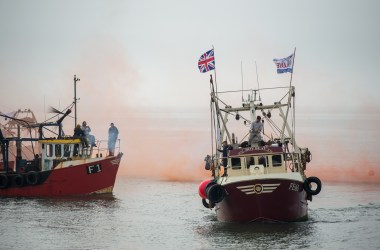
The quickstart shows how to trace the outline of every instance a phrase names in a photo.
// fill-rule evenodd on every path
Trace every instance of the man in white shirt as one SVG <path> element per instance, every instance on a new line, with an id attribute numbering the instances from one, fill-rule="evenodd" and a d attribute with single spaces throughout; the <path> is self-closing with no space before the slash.
<path id="1" fill-rule="evenodd" d="M 249 144 L 252 146 L 258 146 L 258 144 L 262 139 L 261 133 L 263 129 L 263 124 L 261 121 L 261 117 L 257 115 L 257 119 L 253 122 L 251 124 L 250 129 Z"/>

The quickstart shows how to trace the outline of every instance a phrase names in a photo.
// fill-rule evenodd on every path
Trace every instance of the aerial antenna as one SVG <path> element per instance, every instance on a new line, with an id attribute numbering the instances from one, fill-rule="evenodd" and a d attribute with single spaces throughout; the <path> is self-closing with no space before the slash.
<path id="1" fill-rule="evenodd" d="M 242 102 L 244 102 L 243 93 L 243 71 L 242 60 L 241 62 L 241 73 L 242 87 Z"/>
<path id="2" fill-rule="evenodd" d="M 74 128 L 75 128 L 77 124 L 77 100 L 78 100 L 76 96 L 76 85 L 77 81 L 80 81 L 80 79 L 75 76 L 77 75 L 74 75 L 74 101 L 75 113 L 75 117 L 74 121 L 75 119 L 74 123 L 75 121 Z"/>
<path id="3" fill-rule="evenodd" d="M 260 91 L 259 82 L 258 73 L 257 64 L 255 60 L 256 71 L 257 81 L 258 88 L 259 100 L 260 102 L 261 100 Z"/>
<path id="4" fill-rule="evenodd" d="M 45 122 L 46 120 L 46 108 L 45 95 L 44 96 L 44 108 Z"/>

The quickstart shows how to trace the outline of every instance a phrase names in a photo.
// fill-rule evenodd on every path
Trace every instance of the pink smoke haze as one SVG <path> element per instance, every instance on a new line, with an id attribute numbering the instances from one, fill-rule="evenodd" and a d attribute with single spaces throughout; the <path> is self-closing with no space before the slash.
<path id="1" fill-rule="evenodd" d="M 308 146 L 313 154 L 313 160 L 308 166 L 306 172 L 307 176 L 318 176 L 322 181 L 368 183 L 380 183 L 380 156 L 378 153 L 378 143 L 380 140 L 380 133 L 378 127 L 380 117 L 376 113 L 366 112 L 357 112 L 348 114 L 330 114 L 307 116 L 299 124 L 298 131 L 302 133 L 298 137 L 302 142 L 303 146 Z M 360 110 L 372 111 L 372 108 L 363 106 L 358 108 Z"/>
<path id="2" fill-rule="evenodd" d="M 211 152 L 209 106 L 209 97 L 201 98 L 189 97 L 179 90 L 176 95 L 189 102 L 197 104 L 196 108 L 190 105 L 183 110 L 178 102 L 173 102 L 171 106 L 155 106 L 155 98 L 165 98 L 165 96 L 147 94 L 156 83 L 149 82 L 139 68 L 132 63 L 122 44 L 89 38 L 88 45 L 81 49 L 77 64 L 68 66 L 65 73 L 64 84 L 59 84 L 60 109 L 73 101 L 73 71 L 81 79 L 77 84 L 78 110 L 78 123 L 86 120 L 97 140 L 107 139 L 109 126 L 112 121 L 119 128 L 120 150 L 124 153 L 119 172 L 120 176 L 143 177 L 174 181 L 199 181 L 210 177 L 210 171 L 204 170 L 204 157 Z M 350 113 L 342 113 L 337 109 L 326 109 L 322 110 L 312 109 L 312 113 L 307 113 L 309 102 L 297 109 L 302 115 L 297 114 L 296 137 L 298 144 L 302 147 L 308 147 L 313 154 L 313 160 L 308 166 L 306 173 L 309 176 L 317 176 L 323 181 L 358 182 L 380 183 L 380 157 L 377 149 L 380 138 L 378 126 L 380 119 L 376 114 L 377 110 L 368 103 L 358 107 Z M 74 123 L 69 117 L 64 123 L 64 129 L 67 134 L 73 133 Z M 56 95 L 47 95 L 46 106 L 51 105 L 58 108 Z M 44 114 L 38 113 L 36 118 L 42 122 Z M 161 93 L 172 93 L 176 91 L 171 88 Z M 35 111 L 42 106 L 40 99 L 39 106 L 30 107 Z M 209 92 L 208 86 L 204 85 L 202 91 Z M 243 131 L 238 137 L 242 139 L 247 131 Z M 193 84 L 204 84 L 195 80 Z M 17 105 L 9 102 L 9 106 Z"/>

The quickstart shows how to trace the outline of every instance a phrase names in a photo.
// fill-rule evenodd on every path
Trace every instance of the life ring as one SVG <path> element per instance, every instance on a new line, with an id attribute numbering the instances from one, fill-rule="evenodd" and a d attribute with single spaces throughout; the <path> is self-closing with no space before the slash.
<path id="1" fill-rule="evenodd" d="M 36 185 L 38 183 L 39 179 L 38 173 L 34 171 L 31 171 L 26 174 L 26 181 L 28 185 Z"/>
<path id="2" fill-rule="evenodd" d="M 0 189 L 3 189 L 7 187 L 8 185 L 9 180 L 8 179 L 7 175 L 3 174 L 1 174 L 0 177 Z"/>
<path id="3" fill-rule="evenodd" d="M 16 174 L 18 175 L 13 176 L 12 181 L 13 186 L 20 187 L 24 185 L 24 177 L 20 174 Z"/>
<path id="4" fill-rule="evenodd" d="M 316 195 L 320 193 L 322 186 L 322 184 L 319 178 L 315 177 L 307 177 L 304 182 L 303 187 L 306 192 L 311 195 Z M 314 191 L 311 187 L 311 183 L 315 183 L 317 186 L 317 187 Z"/>
<path id="5" fill-rule="evenodd" d="M 209 203 L 205 200 L 207 199 L 202 199 L 202 204 L 203 204 L 205 208 L 212 209 L 215 205 L 215 204 L 211 202 Z"/>

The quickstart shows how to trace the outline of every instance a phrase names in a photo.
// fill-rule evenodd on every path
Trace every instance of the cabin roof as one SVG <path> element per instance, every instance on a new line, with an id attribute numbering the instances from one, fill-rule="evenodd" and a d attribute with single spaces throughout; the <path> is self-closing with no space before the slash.
<path id="1" fill-rule="evenodd" d="M 255 155 L 274 154 L 283 153 L 283 148 L 278 146 L 265 146 L 263 147 L 251 147 L 234 149 L 230 150 L 229 155 L 229 157 L 235 157 L 242 156 Z"/>

